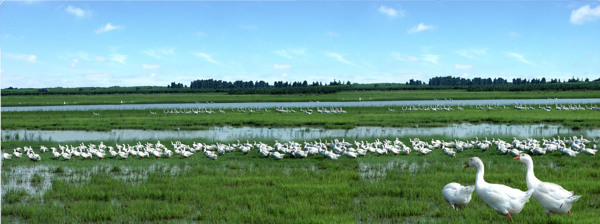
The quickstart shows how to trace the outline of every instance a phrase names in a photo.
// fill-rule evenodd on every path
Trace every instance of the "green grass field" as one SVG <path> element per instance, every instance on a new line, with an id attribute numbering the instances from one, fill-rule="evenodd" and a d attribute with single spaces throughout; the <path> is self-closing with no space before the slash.
<path id="1" fill-rule="evenodd" d="M 199 152 L 186 160 L 176 156 L 169 159 L 99 159 L 84 160 L 76 158 L 66 161 L 51 159 L 51 152 L 43 153 L 41 162 L 33 162 L 25 157 L 2 161 L 2 221 L 9 223 L 240 223 L 508 223 L 508 217 L 499 215 L 474 194 L 471 203 L 462 210 L 454 211 L 442 198 L 441 191 L 446 183 L 457 182 L 466 185 L 475 183 L 475 168 L 464 169 L 465 162 L 472 156 L 480 156 L 486 167 L 486 180 L 491 183 L 499 183 L 525 190 L 525 165 L 493 149 L 485 151 L 468 150 L 452 158 L 445 155 L 439 149 L 424 157 L 415 152 L 405 156 L 381 156 L 369 155 L 355 159 L 342 157 L 335 161 L 316 156 L 303 159 L 286 158 L 279 161 L 263 157 L 254 151 L 245 156 L 239 152 L 225 154 L 213 162 Z M 97 117 L 91 111 L 43 112 L 3 112 L 1 120 L 2 130 L 92 130 L 131 129 L 166 130 L 198 130 L 217 126 L 306 127 L 349 128 L 360 126 L 443 126 L 455 123 L 537 124 L 542 123 L 564 125 L 574 129 L 600 127 L 600 111 L 519 111 L 512 109 L 479 110 L 466 107 L 464 111 L 402 111 L 401 107 L 392 107 L 395 111 L 379 107 L 345 108 L 348 114 L 318 114 L 262 112 L 242 113 L 226 110 L 227 114 L 164 114 L 160 109 L 155 116 L 146 110 L 125 110 L 97 111 Z M 239 102 L 330 101 L 384 100 L 534 98 L 600 98 L 600 91 L 570 92 L 488 92 L 444 91 L 343 92 L 325 95 L 260 95 L 188 94 L 128 95 L 2 96 L 2 106 L 81 104 L 149 103 Z M 548 220 L 540 204 L 532 198 L 521 213 L 513 216 L 516 223 L 596 223 L 600 218 L 600 174 L 598 157 L 581 154 L 574 158 L 555 153 L 533 157 L 536 176 L 544 181 L 555 182 L 583 197 L 572 207 L 573 217 L 554 215 Z M 2 152 L 10 152 L 14 147 L 32 146 L 37 149 L 41 145 L 57 147 L 57 142 L 2 141 Z M 116 143 L 104 141 L 108 146 Z M 162 142 L 171 148 L 169 141 Z M 67 144 L 79 145 L 80 141 Z M 263 142 L 272 144 L 272 139 Z"/>
<path id="2" fill-rule="evenodd" d="M 508 223 L 508 217 L 499 215 L 474 194 L 471 202 L 463 210 L 455 211 L 442 199 L 441 191 L 445 184 L 455 181 L 464 185 L 474 184 L 475 168 L 462 168 L 471 156 L 479 156 L 486 166 L 485 179 L 491 183 L 499 183 L 525 190 L 525 165 L 492 149 L 485 151 L 469 150 L 457 154 L 457 158 L 447 157 L 439 149 L 424 157 L 414 152 L 406 156 L 379 156 L 369 155 L 355 159 L 344 158 L 334 161 L 318 156 L 301 159 L 275 160 L 261 157 L 255 150 L 246 156 L 239 152 L 225 154 L 215 161 L 208 159 L 199 153 L 187 159 L 103 159 L 59 161 L 50 159 L 51 153 L 42 154 L 42 162 L 32 162 L 25 158 L 2 161 L 2 186 L 8 181 L 32 186 L 33 191 L 9 190 L 2 197 L 2 222 L 49 223 L 136 222 L 186 223 L 190 222 L 265 223 L 437 223 Z M 513 216 L 516 223 L 596 223 L 600 216 L 600 182 L 598 182 L 600 161 L 597 157 L 580 154 L 575 159 L 555 153 L 534 157 L 536 176 L 544 181 L 555 182 L 583 197 L 572 207 L 573 217 L 554 215 L 548 220 L 541 206 L 532 198 L 521 213 Z M 52 147 L 51 143 L 7 142 L 7 147 L 45 144 Z"/>
<path id="3" fill-rule="evenodd" d="M 252 95 L 231 95 L 224 93 L 212 93 L 168 94 L 124 94 L 102 95 L 44 95 L 22 96 L 2 96 L 1 102 L 3 106 L 31 106 L 62 105 L 66 104 L 71 105 L 116 104 L 121 104 L 121 101 L 126 104 L 174 103 L 202 103 L 209 102 L 222 103 L 245 102 L 297 102 L 320 101 L 358 101 L 359 99 L 371 101 L 400 100 L 468 99 L 536 99 L 559 98 L 600 98 L 600 91 L 539 91 L 517 92 L 468 92 L 465 90 L 429 90 L 427 91 L 344 91 L 332 94 L 303 94 L 281 95 L 264 95 L 260 94 Z"/>
<path id="4" fill-rule="evenodd" d="M 100 115 L 96 116 L 88 111 L 47 111 L 25 112 L 2 112 L 2 129 L 6 130 L 19 129 L 66 130 L 89 130 L 106 131 L 114 129 L 180 130 L 200 130 L 215 126 L 248 126 L 271 127 L 294 127 L 303 126 L 333 128 L 352 128 L 358 126 L 408 127 L 418 125 L 422 127 L 427 126 L 444 126 L 454 123 L 534 124 L 544 123 L 564 125 L 575 129 L 600 127 L 600 111 L 591 110 L 575 111 L 563 111 L 553 110 L 549 112 L 538 110 L 523 111 L 512 109 L 503 109 L 481 110 L 467 107 L 462 111 L 457 110 L 447 111 L 402 111 L 402 107 L 390 107 L 396 110 L 389 112 L 387 108 L 377 107 L 353 107 L 345 108 L 347 114 L 323 114 L 315 112 L 311 115 L 303 113 L 277 113 L 272 109 L 268 112 L 243 113 L 226 110 L 225 114 L 218 113 L 212 114 L 166 114 L 159 110 L 154 110 L 158 114 L 151 114 L 146 110 L 125 110 L 97 111 Z"/>

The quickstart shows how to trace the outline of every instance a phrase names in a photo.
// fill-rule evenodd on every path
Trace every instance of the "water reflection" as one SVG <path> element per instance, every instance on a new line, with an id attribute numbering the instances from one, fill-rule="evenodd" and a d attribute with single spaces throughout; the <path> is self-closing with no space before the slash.
<path id="1" fill-rule="evenodd" d="M 136 168 L 124 166 L 116 168 L 114 166 L 104 165 L 97 165 L 90 168 L 80 169 L 65 167 L 61 167 L 50 165 L 22 166 L 13 166 L 2 169 L 2 178 L 1 189 L 2 198 L 9 190 L 25 190 L 28 194 L 39 196 L 51 188 L 53 180 L 61 180 L 73 185 L 81 184 L 90 181 L 92 175 L 104 173 L 112 177 L 132 184 L 146 181 L 150 173 L 168 173 L 173 176 L 183 171 L 187 171 L 190 167 L 184 167 L 172 166 L 165 163 L 158 162 L 147 167 L 138 167 Z M 41 183 L 36 183 L 32 182 L 32 178 L 36 174 L 41 177 Z"/>
<path id="2" fill-rule="evenodd" d="M 151 130 L 115 130 L 104 132 L 99 131 L 25 130 L 2 130 L 2 141 L 47 141 L 60 142 L 83 141 L 142 141 L 168 139 L 203 139 L 211 141 L 230 141 L 251 139 L 275 139 L 283 141 L 325 138 L 344 138 L 348 139 L 377 138 L 444 136 L 451 138 L 498 137 L 512 137 L 523 138 L 562 135 L 583 135 L 589 137 L 600 137 L 600 129 L 574 130 L 557 125 L 536 124 L 532 125 L 457 124 L 446 127 L 358 127 L 351 129 L 331 129 L 300 127 L 294 128 L 233 127 L 214 127 L 207 130 L 179 131 Z"/>

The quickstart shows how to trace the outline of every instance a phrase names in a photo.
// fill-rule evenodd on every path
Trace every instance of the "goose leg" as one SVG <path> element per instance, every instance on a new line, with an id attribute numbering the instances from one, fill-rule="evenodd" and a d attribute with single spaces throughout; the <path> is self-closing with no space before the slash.
<path id="1" fill-rule="evenodd" d="M 568 213 L 571 218 L 572 216 L 571 211 L 569 209 Z"/>
<path id="2" fill-rule="evenodd" d="M 551 216 L 549 212 L 547 214 L 548 219 L 549 217 L 550 219 L 550 215 Z"/>
<path id="3" fill-rule="evenodd" d="M 512 221 L 510 222 L 514 222 L 510 214 L 510 212 L 507 212 L 507 214 L 508 218 Z"/>

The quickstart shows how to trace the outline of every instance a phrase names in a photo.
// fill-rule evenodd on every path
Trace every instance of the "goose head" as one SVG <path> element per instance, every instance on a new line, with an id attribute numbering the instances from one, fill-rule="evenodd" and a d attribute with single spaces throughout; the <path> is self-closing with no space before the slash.
<path id="1" fill-rule="evenodd" d="M 471 185 L 467 186 L 462 186 L 459 191 L 460 191 L 461 194 L 468 194 L 468 195 L 472 194 L 475 189 L 475 185 Z"/>
<path id="2" fill-rule="evenodd" d="M 472 167 L 479 168 L 483 163 L 480 158 L 476 157 L 472 157 L 472 159 L 471 157 L 467 163 L 466 162 L 465 168 L 470 167 Z"/>
<path id="3" fill-rule="evenodd" d="M 523 153 L 522 153 L 512 159 L 517 160 L 518 160 L 524 163 L 526 163 L 533 160 L 532 159 L 530 156 L 530 155 Z"/>

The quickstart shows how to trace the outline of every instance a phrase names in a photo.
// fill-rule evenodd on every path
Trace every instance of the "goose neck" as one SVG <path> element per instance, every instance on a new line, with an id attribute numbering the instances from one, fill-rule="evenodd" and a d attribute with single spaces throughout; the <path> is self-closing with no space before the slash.
<path id="1" fill-rule="evenodd" d="M 528 189 L 530 189 L 532 188 L 540 182 L 536 177 L 534 173 L 534 169 L 533 162 L 530 160 L 526 160 L 526 163 L 525 163 L 527 167 L 526 180 Z"/>
<path id="2" fill-rule="evenodd" d="M 475 184 L 478 186 L 485 185 L 486 183 L 484 179 L 484 168 L 483 164 L 479 164 L 478 168 L 477 166 L 477 171 Z"/>

